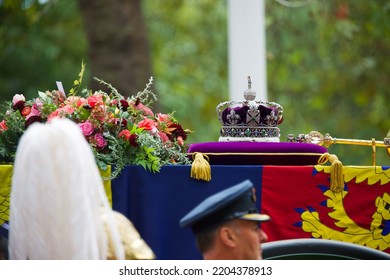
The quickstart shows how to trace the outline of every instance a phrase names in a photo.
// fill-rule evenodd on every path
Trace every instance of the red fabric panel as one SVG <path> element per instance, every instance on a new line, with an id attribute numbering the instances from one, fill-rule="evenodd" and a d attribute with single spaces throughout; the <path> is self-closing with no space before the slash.
<path id="1" fill-rule="evenodd" d="M 300 222 L 300 213 L 295 209 L 320 205 L 324 198 L 321 190 L 316 186 L 320 184 L 329 185 L 328 175 L 320 174 L 316 176 L 312 176 L 313 166 L 263 166 L 262 187 L 262 212 L 271 215 L 271 221 L 261 225 L 268 235 L 270 241 L 285 239 L 300 238 L 304 238 L 311 237 L 311 234 L 305 232 L 299 227 L 294 224 Z M 326 213 L 320 213 L 326 218 L 327 211 L 323 211 Z"/>
<path id="2" fill-rule="evenodd" d="M 344 191 L 340 193 L 334 193 L 329 190 L 330 167 L 318 171 L 312 166 L 264 166 L 262 172 L 262 212 L 270 215 L 272 220 L 261 225 L 268 236 L 270 241 L 297 238 L 318 238 L 338 240 L 354 243 L 382 250 L 390 253 L 390 183 L 387 179 L 382 183 L 379 179 L 386 177 L 388 172 L 385 168 L 377 170 L 373 168 L 362 169 L 344 168 L 344 174 L 352 174 L 357 177 L 349 177 L 345 184 Z M 371 172 L 370 181 L 377 176 L 378 180 L 370 182 L 365 178 L 367 171 Z"/>

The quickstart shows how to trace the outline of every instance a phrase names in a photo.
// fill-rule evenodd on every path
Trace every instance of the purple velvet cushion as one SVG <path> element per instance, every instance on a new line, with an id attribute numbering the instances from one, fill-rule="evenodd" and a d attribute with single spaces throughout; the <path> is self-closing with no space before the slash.
<path id="1" fill-rule="evenodd" d="M 317 164 L 319 157 L 323 154 L 327 152 L 326 148 L 318 145 L 306 143 L 274 142 L 205 142 L 201 143 L 195 143 L 191 144 L 188 150 L 188 153 L 191 158 L 193 153 L 198 152 L 206 154 L 209 158 L 209 163 L 212 165 L 294 165 L 313 165 Z"/>

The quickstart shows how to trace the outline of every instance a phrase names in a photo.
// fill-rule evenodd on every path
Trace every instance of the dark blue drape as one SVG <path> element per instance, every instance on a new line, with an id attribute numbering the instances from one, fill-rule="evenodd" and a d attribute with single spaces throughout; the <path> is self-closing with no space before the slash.
<path id="1" fill-rule="evenodd" d="M 163 166 L 160 172 L 153 174 L 139 166 L 128 166 L 119 177 L 112 181 L 112 191 L 113 209 L 126 215 L 133 223 L 142 237 L 152 249 L 158 260 L 202 259 L 196 247 L 193 234 L 189 228 L 179 228 L 179 220 L 201 201 L 210 195 L 247 179 L 252 181 L 256 189 L 258 205 L 260 210 L 262 167 L 258 166 L 211 166 L 212 181 L 208 182 L 190 178 L 191 166 Z"/>

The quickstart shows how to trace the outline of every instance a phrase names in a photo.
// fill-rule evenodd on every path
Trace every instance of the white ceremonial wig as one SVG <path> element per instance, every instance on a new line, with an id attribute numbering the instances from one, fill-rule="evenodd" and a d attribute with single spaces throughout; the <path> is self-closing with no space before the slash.
<path id="1" fill-rule="evenodd" d="M 17 148 L 12 181 L 10 214 L 9 253 L 10 259 L 54 259 L 58 260 L 85 259 L 106 259 L 110 241 L 117 259 L 124 259 L 124 252 L 120 236 L 113 217 L 111 208 L 104 190 L 103 184 L 92 150 L 83 135 L 80 128 L 70 119 L 55 119 L 45 124 L 35 123 L 30 126 L 21 138 Z M 109 216 L 104 222 L 102 218 L 102 211 Z"/>

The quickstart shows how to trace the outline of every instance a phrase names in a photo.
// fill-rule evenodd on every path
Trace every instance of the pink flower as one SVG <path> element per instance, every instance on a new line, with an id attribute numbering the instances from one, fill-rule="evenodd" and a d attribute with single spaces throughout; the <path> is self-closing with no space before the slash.
<path id="1" fill-rule="evenodd" d="M 42 122 L 42 120 L 40 108 L 39 103 L 34 103 L 31 108 L 25 107 L 24 108 L 22 112 L 22 116 L 23 115 L 23 111 L 29 112 L 27 116 L 26 117 L 25 127 L 27 128 L 30 125 L 35 122 Z M 26 109 L 27 108 L 29 109 Z"/>
<path id="2" fill-rule="evenodd" d="M 43 103 L 39 98 L 37 98 L 34 100 L 34 104 L 39 111 L 42 111 Z"/>
<path id="3" fill-rule="evenodd" d="M 119 138 L 124 138 L 125 140 L 129 140 L 131 134 L 129 130 L 126 129 L 121 131 L 120 132 L 118 135 Z"/>
<path id="4" fill-rule="evenodd" d="M 146 118 L 144 118 L 144 120 L 139 122 L 138 125 L 139 128 L 143 128 L 144 130 L 148 130 L 153 131 L 151 130 L 155 129 L 155 122 L 153 120 Z"/>
<path id="5" fill-rule="evenodd" d="M 60 109 L 57 109 L 49 115 L 47 121 L 48 119 L 48 123 L 49 122 L 53 119 L 57 117 L 59 117 L 60 113 Z"/>
<path id="6" fill-rule="evenodd" d="M 162 142 L 166 142 L 170 140 L 169 139 L 167 135 L 163 132 L 158 132 L 159 137 L 161 138 Z"/>
<path id="7" fill-rule="evenodd" d="M 86 104 L 87 104 L 87 100 L 84 98 L 77 96 L 69 96 L 65 102 L 65 104 L 67 104 L 73 107 L 75 107 L 77 108 L 82 106 Z"/>
<path id="8" fill-rule="evenodd" d="M 106 147 L 107 145 L 107 143 L 102 134 L 98 133 L 99 134 L 95 134 L 94 139 L 96 142 L 96 144 L 97 148 L 102 149 Z"/>
<path id="9" fill-rule="evenodd" d="M 83 106 L 87 104 L 87 100 L 84 98 L 79 98 L 75 103 L 77 107 L 79 107 Z"/>
<path id="10" fill-rule="evenodd" d="M 6 124 L 5 120 L 4 120 L 0 122 L 0 132 L 5 131 L 8 129 L 6 125 Z"/>
<path id="11" fill-rule="evenodd" d="M 89 136 L 93 133 L 94 129 L 93 125 L 88 121 L 84 121 L 86 122 L 80 123 L 78 125 L 81 129 L 84 136 Z"/>
<path id="12" fill-rule="evenodd" d="M 38 103 L 34 103 L 31 108 L 31 113 L 29 114 L 34 115 L 36 115 L 40 116 L 41 114 L 41 105 L 40 107 Z"/>
<path id="13" fill-rule="evenodd" d="M 118 105 L 118 101 L 119 100 L 115 99 L 110 102 L 110 106 L 117 106 Z"/>
<path id="14" fill-rule="evenodd" d="M 62 108 L 63 113 L 69 114 L 69 115 L 73 113 L 75 110 L 74 108 L 69 105 L 66 105 L 63 107 Z"/>
<path id="15" fill-rule="evenodd" d="M 13 97 L 12 103 L 15 104 L 20 101 L 25 101 L 25 98 L 23 94 L 15 94 Z"/>
<path id="16" fill-rule="evenodd" d="M 93 108 L 97 105 L 102 104 L 102 96 L 100 95 L 92 95 L 87 98 L 88 105 L 92 108 Z"/>
<path id="17" fill-rule="evenodd" d="M 154 114 L 152 110 L 148 107 L 144 105 L 141 103 L 137 104 L 139 105 L 134 105 L 136 109 L 143 111 L 145 115 L 152 116 L 154 116 Z"/>
<path id="18" fill-rule="evenodd" d="M 172 123 L 171 117 L 167 114 L 158 113 L 157 117 L 159 121 L 159 122 L 164 123 L 168 126 Z"/>
<path id="19" fill-rule="evenodd" d="M 25 102 L 25 98 L 23 94 L 15 94 L 12 101 L 12 105 L 14 110 L 19 110 L 23 109 Z"/>
<path id="20" fill-rule="evenodd" d="M 53 118 L 58 117 L 65 117 L 67 115 L 71 115 L 75 110 L 74 108 L 69 105 L 65 105 L 64 107 L 60 108 L 58 108 L 48 116 L 48 121 L 51 121 Z"/>
<path id="21" fill-rule="evenodd" d="M 185 145 L 184 144 L 184 141 L 182 137 L 180 136 L 178 136 L 177 139 L 177 143 L 181 146 Z"/>

